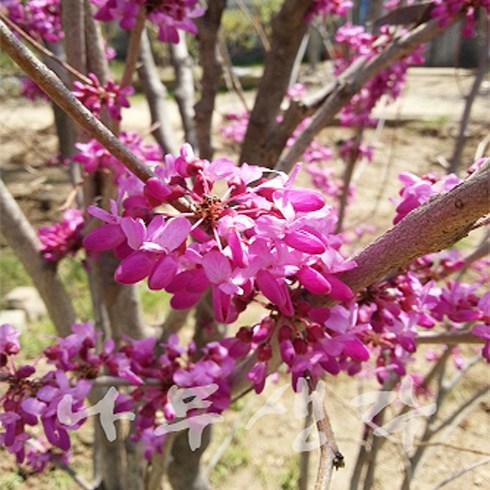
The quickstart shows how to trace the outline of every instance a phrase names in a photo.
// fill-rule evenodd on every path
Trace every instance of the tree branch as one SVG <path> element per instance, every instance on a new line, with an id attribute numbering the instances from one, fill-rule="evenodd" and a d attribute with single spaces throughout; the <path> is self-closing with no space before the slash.
<path id="1" fill-rule="evenodd" d="M 477 220 L 490 212 L 490 158 L 484 165 L 467 180 L 447 193 L 436 196 L 428 202 L 414 210 L 396 225 L 370 244 L 354 258 L 357 267 L 339 276 L 355 293 L 383 278 L 390 272 L 405 268 L 414 258 L 441 250 L 450 246 L 468 234 Z M 237 398 L 252 389 L 247 374 L 256 361 L 255 355 L 251 355 L 239 364 L 232 376 L 233 396 Z M 329 298 L 306 293 L 304 300 L 314 305 L 332 306 L 335 302 Z M 275 353 L 270 363 L 270 372 L 274 372 L 281 363 L 279 355 Z M 472 342 L 473 336 L 466 339 Z M 445 337 L 445 341 L 451 340 Z"/>
<path id="2" fill-rule="evenodd" d="M 300 46 L 307 28 L 305 17 L 313 4 L 312 0 L 300 2 L 296 0 L 285 0 L 279 12 L 271 21 L 272 32 L 271 39 L 271 47 L 266 56 L 264 66 L 264 72 L 259 85 L 257 94 L 240 155 L 239 161 L 257 164 L 262 164 L 262 150 L 267 142 L 267 136 L 276 123 L 276 117 L 279 112 L 281 104 L 289 84 L 291 75 L 298 50 Z"/>
<path id="3" fill-rule="evenodd" d="M 192 65 L 193 61 L 188 51 L 185 33 L 181 32 L 179 35 L 179 42 L 170 44 L 171 61 L 174 68 L 176 83 L 174 93 L 179 110 L 184 130 L 185 141 L 189 143 L 195 148 L 197 147 L 197 141 L 194 115 L 195 115 L 194 107 L 195 101 L 194 81 Z"/>
<path id="4" fill-rule="evenodd" d="M 0 182 L 0 230 L 11 249 L 27 271 L 44 302 L 59 336 L 68 336 L 71 332 L 71 324 L 76 321 L 76 314 L 72 302 L 58 276 L 55 263 L 45 261 L 40 254 L 40 243 L 36 233 L 1 179 Z"/>
<path id="5" fill-rule="evenodd" d="M 288 172 L 301 157 L 308 145 L 319 131 L 332 121 L 335 116 L 363 86 L 383 70 L 412 51 L 418 46 L 432 39 L 461 19 L 461 15 L 455 15 L 446 26 L 441 27 L 436 19 L 419 26 L 410 32 L 394 39 L 382 53 L 368 61 L 361 57 L 337 79 L 335 83 L 320 92 L 319 96 L 314 96 L 302 111 L 292 111 L 286 116 L 297 118 L 293 121 L 283 120 L 286 127 L 296 126 L 302 120 L 297 117 L 302 115 L 307 116 L 314 110 L 316 111 L 311 121 L 277 165 L 276 169 Z M 284 136 L 272 135 L 277 146 L 265 148 L 267 156 L 266 161 L 268 166 L 278 159 L 287 140 Z M 264 157 L 260 161 L 264 164 Z"/>
<path id="6" fill-rule="evenodd" d="M 165 153 L 177 154 L 178 148 L 175 142 L 176 138 L 173 132 L 168 116 L 169 112 L 167 108 L 167 91 L 159 77 L 151 49 L 150 41 L 146 32 L 143 32 L 140 47 L 138 73 L 142 88 L 147 99 L 151 117 L 152 131 L 152 135 Z"/>
<path id="7" fill-rule="evenodd" d="M 218 59 L 217 50 L 218 31 L 220 26 L 222 13 L 226 5 L 226 0 L 217 0 L 208 3 L 208 7 L 203 17 L 197 19 L 199 31 L 198 35 L 200 50 L 200 64 L 202 68 L 201 89 L 201 98 L 195 107 L 196 129 L 196 135 L 200 158 L 212 159 L 214 151 L 211 138 L 212 120 L 215 104 L 215 99 L 219 84 L 221 73 L 221 65 Z"/>
<path id="8" fill-rule="evenodd" d="M 4 23 L 0 19 L 0 46 L 23 71 L 59 106 L 66 112 L 86 131 L 99 142 L 124 165 L 134 174 L 144 182 L 150 178 L 155 176 L 152 171 L 121 143 L 101 122 L 94 118 L 93 114 L 80 103 L 63 84 L 56 75 L 41 62 L 21 43 L 11 33 Z"/>

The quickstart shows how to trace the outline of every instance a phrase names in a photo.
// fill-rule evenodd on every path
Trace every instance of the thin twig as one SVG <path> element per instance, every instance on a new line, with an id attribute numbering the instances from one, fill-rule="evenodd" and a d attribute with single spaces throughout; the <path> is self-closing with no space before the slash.
<path id="1" fill-rule="evenodd" d="M 480 344 L 484 341 L 467 330 L 466 332 L 462 332 L 432 333 L 419 333 L 415 339 L 417 344 L 443 344 L 450 345 L 473 344 Z"/>
<path id="2" fill-rule="evenodd" d="M 82 477 L 80 477 L 76 471 L 69 465 L 60 461 L 56 461 L 56 465 L 62 470 L 66 472 L 74 481 L 78 486 L 84 490 L 94 490 L 94 486 L 85 481 Z"/>
<path id="3" fill-rule="evenodd" d="M 269 40 L 260 22 L 259 23 L 251 13 L 249 9 L 243 0 L 236 0 L 237 5 L 251 23 L 257 34 L 264 50 L 266 53 L 270 51 L 271 47 Z"/>
<path id="4" fill-rule="evenodd" d="M 344 466 L 344 458 L 338 448 L 329 418 L 320 395 L 315 389 L 315 384 L 310 376 L 306 376 L 313 414 L 319 435 L 320 445 L 319 465 L 314 490 L 327 490 L 330 486 L 334 467 L 337 469 Z"/>
<path id="5" fill-rule="evenodd" d="M 471 465 L 460 470 L 454 473 L 449 477 L 434 487 L 433 490 L 438 490 L 462 476 L 466 473 L 471 471 L 476 468 L 490 463 L 490 457 L 484 458 Z"/>
<path id="6" fill-rule="evenodd" d="M 227 47 L 223 37 L 219 32 L 218 37 L 218 46 L 223 63 L 225 79 L 229 91 L 233 90 L 239 98 L 246 112 L 250 112 L 250 109 L 247 103 L 241 83 L 234 71 Z"/>

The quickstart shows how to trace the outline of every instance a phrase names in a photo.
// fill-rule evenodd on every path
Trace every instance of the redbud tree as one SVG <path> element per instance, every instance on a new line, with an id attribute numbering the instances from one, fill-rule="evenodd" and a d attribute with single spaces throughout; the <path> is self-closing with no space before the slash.
<path id="1" fill-rule="evenodd" d="M 469 162 L 461 175 L 400 174 L 401 190 L 393 209 L 393 227 L 354 254 L 356 241 L 366 228 L 344 228 L 345 213 L 356 194 L 350 180 L 357 161 L 373 159 L 373 149 L 363 141 L 363 132 L 377 123 L 372 111 L 382 98 L 393 101 L 402 93 L 409 67 L 424 63 L 424 44 L 457 23 L 463 36 L 473 36 L 480 22 L 485 37 L 490 1 L 372 2 L 369 27 L 350 23 L 353 2 L 346 0 L 285 0 L 278 4 L 266 30 L 255 24 L 265 46 L 264 69 L 251 106 L 227 61 L 219 29 L 227 1 L 167 0 L 0 0 L 0 47 L 23 70 L 22 91 L 27 98 L 44 97 L 54 102 L 60 153 L 76 195 L 58 223 L 34 230 L 5 186 L 1 184 L 2 233 L 40 292 L 59 336 L 41 355 L 45 368 L 20 361 L 19 332 L 9 325 L 0 325 L 1 445 L 29 470 L 41 472 L 53 465 L 67 469 L 82 488 L 159 488 L 166 472 L 173 488 L 209 488 L 198 461 L 209 440 L 209 425 L 247 391 L 261 393 L 270 373 L 286 373 L 295 392 L 306 386 L 311 396 L 320 380 L 339 374 L 373 376 L 386 391 L 409 377 L 421 393 L 452 356 L 464 371 L 456 346 L 466 343 L 478 346 L 478 357 L 490 362 L 490 292 L 486 241 L 469 256 L 451 247 L 483 223 L 490 209 L 488 157 Z M 305 37 L 313 22 L 328 28 L 332 82 L 312 89 L 296 82 Z M 97 462 L 94 481 L 88 484 L 70 468 L 70 433 L 79 429 L 102 399 L 112 418 L 105 424 L 95 420 L 94 458 Z M 57 264 L 69 255 L 81 259 L 89 279 L 94 318 L 77 318 L 69 288 L 60 278 Z M 175 135 L 168 119 L 168 100 L 156 69 L 151 44 L 168 44 L 176 79 L 175 93 L 185 139 Z M 135 284 L 142 283 L 170 298 L 170 311 L 158 337 L 147 335 Z M 154 144 L 135 132 L 121 131 L 121 121 L 137 76 L 149 106 Z M 212 122 L 223 71 L 244 106 L 227 114 L 218 135 L 235 149 L 234 157 L 215 155 L 216 134 Z M 321 447 L 317 488 L 326 488 L 342 459 L 324 410 L 316 425 L 327 441 Z M 109 24 L 128 34 L 124 71 L 118 81 L 111 75 L 108 62 L 115 52 L 104 36 Z M 421 343 L 438 344 L 432 355 L 433 369 L 426 378 L 409 371 Z M 354 135 L 335 148 L 325 145 L 317 134 L 335 119 Z M 365 489 L 374 471 L 377 445 L 370 456 L 362 446 L 351 486 L 357 489 L 366 466 Z M 187 43 L 192 35 L 201 70 L 197 94 Z M 406 489 L 421 457 L 420 448 L 407 455 L 410 464 L 402 486 Z M 345 163 L 344 179 L 335 178 L 329 165 L 334 156 Z M 198 439 L 167 429 L 186 420 Z M 295 183 L 300 172 L 310 175 L 312 186 L 300 189 Z M 184 326 L 195 334 L 187 345 L 178 336 Z M 258 311 L 255 321 L 244 323 L 243 312 Z M 129 429 L 124 432 L 115 420 L 130 417 Z"/>

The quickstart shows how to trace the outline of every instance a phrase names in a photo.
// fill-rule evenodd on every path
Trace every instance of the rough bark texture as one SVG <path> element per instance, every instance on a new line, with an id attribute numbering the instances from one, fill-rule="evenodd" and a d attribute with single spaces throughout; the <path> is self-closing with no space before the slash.
<path id="1" fill-rule="evenodd" d="M 279 12 L 273 19 L 271 23 L 272 31 L 270 51 L 266 55 L 264 72 L 260 82 L 254 106 L 251 114 L 240 157 L 240 162 L 247 162 L 251 164 L 261 164 L 263 148 L 267 141 L 271 129 L 275 126 L 281 103 L 288 87 L 297 53 L 307 29 L 305 17 L 313 4 L 312 0 L 299 2 L 295 0 L 285 0 Z"/>
<path id="2" fill-rule="evenodd" d="M 169 112 L 167 106 L 167 92 L 166 88 L 160 80 L 154 60 L 149 39 L 147 33 L 143 32 L 141 40 L 139 57 L 140 63 L 137 70 L 141 85 L 147 99 L 151 117 L 152 135 L 165 153 L 177 154 L 178 148 L 176 141 L 176 137 L 172 129 L 168 116 Z"/>
<path id="3" fill-rule="evenodd" d="M 85 26 L 85 11 L 84 0 L 62 0 L 61 5 L 61 12 L 63 29 L 65 33 L 65 50 L 67 59 L 72 66 L 81 73 L 85 74 L 87 70 L 86 59 Z"/>
<path id="4" fill-rule="evenodd" d="M 439 195 L 410 213 L 395 226 L 373 242 L 354 258 L 357 264 L 356 268 L 342 274 L 341 278 L 355 292 L 383 278 L 390 272 L 405 268 L 415 257 L 439 251 L 452 245 L 464 237 L 470 232 L 476 221 L 490 212 L 490 159 L 487 160 L 483 167 L 467 180 L 447 193 Z"/>
<path id="5" fill-rule="evenodd" d="M 190 450 L 188 439 L 188 431 L 184 431 L 177 434 L 173 443 L 171 453 L 171 460 L 169 464 L 167 473 L 170 484 L 171 483 L 173 490 L 210 490 L 209 484 L 200 464 L 200 460 L 211 439 L 211 426 L 207 426 L 203 431 L 202 436 L 201 446 L 194 451 Z"/>
<path id="6" fill-rule="evenodd" d="M 179 110 L 184 130 L 185 141 L 189 143 L 195 148 L 197 147 L 197 141 L 195 123 L 195 114 L 194 107 L 195 101 L 194 80 L 192 68 L 193 62 L 187 47 L 186 37 L 184 32 L 179 32 L 179 42 L 175 44 L 170 44 L 171 61 L 175 71 L 176 83 L 174 93 Z"/>
<path id="7" fill-rule="evenodd" d="M 58 335 L 65 336 L 71 333 L 70 325 L 76 321 L 76 315 L 71 300 L 57 274 L 56 264 L 44 260 L 40 254 L 40 243 L 36 234 L 32 227 L 3 182 L 0 179 L 0 230 L 11 249 L 27 271 L 45 304 Z"/>
<path id="8" fill-rule="evenodd" d="M 89 0 L 84 0 L 85 16 L 85 31 L 86 53 L 87 61 L 86 59 L 87 71 L 96 74 L 101 83 L 105 83 L 109 77 L 109 69 L 104 50 L 103 40 L 100 29 L 100 24 L 95 22 L 93 15 L 93 9 Z"/>
<path id="9" fill-rule="evenodd" d="M 198 36 L 200 49 L 200 63 L 202 68 L 201 89 L 201 98 L 195 107 L 196 129 L 196 134 L 199 153 L 201 158 L 210 159 L 212 158 L 214 151 L 211 134 L 212 126 L 212 120 L 215 104 L 215 100 L 219 85 L 221 73 L 221 65 L 218 58 L 218 51 L 217 47 L 218 37 L 218 32 L 221 21 L 221 17 L 226 4 L 226 0 L 215 0 L 210 2 L 204 16 L 197 19 L 199 32 Z"/>

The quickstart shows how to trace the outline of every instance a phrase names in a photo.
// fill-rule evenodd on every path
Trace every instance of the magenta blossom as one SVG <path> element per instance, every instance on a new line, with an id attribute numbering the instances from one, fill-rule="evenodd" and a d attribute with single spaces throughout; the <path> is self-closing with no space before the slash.
<path id="1" fill-rule="evenodd" d="M 197 34 L 197 28 L 192 19 L 203 15 L 203 9 L 197 5 L 198 0 L 163 0 L 150 2 L 145 0 L 91 0 L 99 9 L 96 13 L 95 18 L 105 22 L 117 20 L 122 29 L 132 29 L 136 23 L 136 19 L 140 8 L 144 8 L 148 19 L 158 27 L 158 38 L 160 41 L 176 43 L 179 41 L 178 30 L 182 30 L 193 34 Z"/>
<path id="2" fill-rule="evenodd" d="M 74 86 L 73 95 L 97 117 L 100 117 L 102 109 L 106 108 L 109 115 L 116 120 L 121 120 L 121 109 L 130 107 L 127 97 L 134 93 L 134 88 L 131 86 L 122 87 L 111 80 L 102 85 L 95 74 L 89 72 L 88 76 L 92 84 L 86 84 L 76 80 L 73 84 Z"/>
<path id="3" fill-rule="evenodd" d="M 82 211 L 74 208 L 70 208 L 64 211 L 62 222 L 48 226 L 40 227 L 38 231 L 38 235 L 41 242 L 41 253 L 45 259 L 52 262 L 56 262 L 68 255 L 74 255 L 80 248 L 82 244 L 82 238 L 81 233 L 85 223 Z"/>

